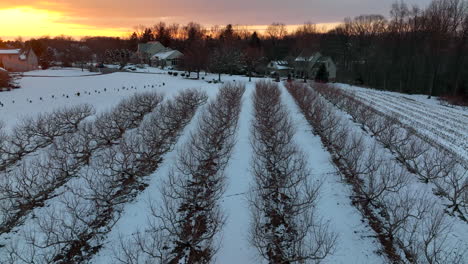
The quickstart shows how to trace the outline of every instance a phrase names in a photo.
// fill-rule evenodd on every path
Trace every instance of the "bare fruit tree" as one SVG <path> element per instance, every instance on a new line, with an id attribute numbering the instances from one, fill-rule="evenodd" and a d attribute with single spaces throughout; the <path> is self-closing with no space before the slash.
<path id="1" fill-rule="evenodd" d="M 123 263 L 131 263 L 137 259 L 143 261 L 154 263 L 211 263 L 217 249 L 216 238 L 224 224 L 225 218 L 221 210 L 219 202 L 225 190 L 226 178 L 224 172 L 229 160 L 234 146 L 238 120 L 241 108 L 241 99 L 245 89 L 243 84 L 228 83 L 221 88 L 216 98 L 208 104 L 201 114 L 195 131 L 190 134 L 188 140 L 178 151 L 177 159 L 167 178 L 161 186 L 162 200 L 149 205 L 152 213 L 150 227 L 144 234 L 140 232 L 135 234 L 131 239 L 132 251 L 127 248 L 115 253 L 115 259 Z"/>
<path id="2" fill-rule="evenodd" d="M 53 125 L 46 125 L 47 121 L 42 117 L 32 120 L 29 125 L 19 125 L 14 130 L 14 142 L 17 142 L 16 146 L 31 146 L 30 141 L 35 138 L 34 148 L 37 152 L 39 147 L 45 148 L 34 156 L 28 158 L 9 171 L 5 171 L 0 174 L 0 233 L 10 232 L 14 227 L 22 224 L 25 216 L 35 208 L 43 206 L 45 201 L 61 194 L 54 192 L 72 178 L 77 177 L 81 168 L 89 164 L 91 157 L 99 151 L 112 146 L 108 142 L 114 143 L 121 138 L 127 130 L 134 128 L 140 124 L 144 116 L 152 111 L 162 101 L 162 96 L 157 93 L 145 93 L 135 95 L 122 101 L 111 111 L 98 115 L 94 121 L 83 120 L 94 111 L 87 105 L 74 107 L 53 112 L 51 118 L 55 118 Z M 23 142 L 21 138 L 28 137 L 31 133 L 35 136 Z M 26 152 L 20 151 L 22 156 Z M 23 124 L 29 124 L 26 120 Z M 20 131 L 25 131 L 26 135 Z"/>
<path id="3" fill-rule="evenodd" d="M 258 81 L 254 97 L 255 119 L 252 129 L 252 138 L 251 143 L 254 153 L 252 161 L 252 172 L 254 176 L 254 183 L 249 194 L 252 220 L 250 242 L 269 263 L 316 263 L 331 255 L 336 245 L 337 235 L 329 230 L 328 224 L 318 219 L 315 210 L 321 184 L 312 182 L 305 157 L 294 142 L 295 128 L 285 107 L 281 102 L 281 92 L 276 84 Z"/>
<path id="4" fill-rule="evenodd" d="M 60 109 L 50 113 L 38 115 L 36 118 L 25 118 L 14 128 L 11 134 L 7 135 L 3 134 L 2 142 L 0 145 L 0 173 L 6 170 L 11 166 L 20 161 L 27 155 L 52 144 L 56 138 L 69 134 L 74 133 L 78 130 L 78 125 L 86 118 L 94 114 L 94 109 L 89 105 L 79 105 L 71 107 Z"/>

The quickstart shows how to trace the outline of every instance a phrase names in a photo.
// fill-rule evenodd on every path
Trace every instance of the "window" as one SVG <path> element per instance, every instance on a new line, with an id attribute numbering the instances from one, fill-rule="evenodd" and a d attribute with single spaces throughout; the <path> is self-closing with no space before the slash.
<path id="1" fill-rule="evenodd" d="M 172 63 L 172 66 L 176 66 L 180 64 L 179 63 L 180 59 L 176 58 L 177 59 L 173 59 L 171 63 Z"/>

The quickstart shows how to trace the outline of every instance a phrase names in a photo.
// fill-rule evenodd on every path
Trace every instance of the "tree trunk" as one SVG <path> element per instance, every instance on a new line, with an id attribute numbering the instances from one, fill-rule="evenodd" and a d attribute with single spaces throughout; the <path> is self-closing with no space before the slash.
<path id="1" fill-rule="evenodd" d="M 432 97 L 435 84 L 436 80 L 436 76 L 438 71 L 438 67 L 439 66 L 435 65 L 433 70 L 432 71 L 430 80 L 428 96 L 428 99 L 431 99 Z"/>

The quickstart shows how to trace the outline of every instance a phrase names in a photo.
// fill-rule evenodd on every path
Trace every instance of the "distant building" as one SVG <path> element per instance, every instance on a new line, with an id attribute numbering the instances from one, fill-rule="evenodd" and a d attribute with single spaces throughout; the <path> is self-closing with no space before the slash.
<path id="1" fill-rule="evenodd" d="M 175 67 L 179 65 L 183 55 L 181 52 L 163 46 L 160 42 L 156 41 L 150 41 L 152 42 L 138 44 L 137 56 L 142 63 L 146 63 L 153 66 L 167 67 Z"/>
<path id="2" fill-rule="evenodd" d="M 329 75 L 329 81 L 336 81 L 336 73 L 337 69 L 336 65 L 330 57 L 324 56 L 319 52 L 317 52 L 307 55 L 303 52 L 294 60 L 295 66 L 295 73 L 303 78 L 304 74 L 309 78 L 312 79 L 316 77 L 317 72 L 320 67 L 320 65 L 324 64 Z"/>
<path id="3" fill-rule="evenodd" d="M 151 65 L 156 66 L 163 67 L 176 67 L 180 65 L 180 62 L 183 56 L 183 54 L 177 50 L 173 50 L 169 48 L 155 54 L 151 57 Z"/>
<path id="4" fill-rule="evenodd" d="M 34 70 L 38 69 L 38 58 L 32 49 L 23 52 L 19 49 L 0 49 L 0 67 L 12 72 L 22 72 Z"/>
<path id="5" fill-rule="evenodd" d="M 292 72 L 293 70 L 294 69 L 290 67 L 288 62 L 286 61 L 271 61 L 267 66 L 268 70 L 271 75 L 275 75 L 277 74 L 282 77 L 286 76 Z"/>

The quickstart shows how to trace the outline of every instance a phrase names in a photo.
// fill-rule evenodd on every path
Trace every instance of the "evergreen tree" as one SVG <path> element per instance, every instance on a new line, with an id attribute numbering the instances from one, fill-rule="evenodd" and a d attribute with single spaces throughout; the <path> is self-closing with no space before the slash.
<path id="1" fill-rule="evenodd" d="M 0 70 L 0 88 L 9 88 L 11 87 L 11 83 L 12 79 L 8 72 L 6 71 Z"/>
<path id="2" fill-rule="evenodd" d="M 146 28 L 144 31 L 143 36 L 142 34 L 141 41 L 142 43 L 146 43 L 154 40 L 154 37 L 151 29 L 150 28 Z"/>
<path id="3" fill-rule="evenodd" d="M 326 68 L 325 64 L 322 63 L 319 68 L 315 77 L 315 81 L 318 82 L 328 82 L 329 80 L 329 74 Z"/>
<path id="4" fill-rule="evenodd" d="M 251 36 L 249 42 L 249 47 L 258 49 L 261 48 L 261 41 L 259 37 L 258 36 L 257 32 L 255 30 Z"/>
<path id="5" fill-rule="evenodd" d="M 137 50 L 139 41 L 138 36 L 136 32 L 133 32 L 133 33 L 130 38 L 128 42 L 128 46 L 130 50 L 135 51 Z"/>
<path id="6" fill-rule="evenodd" d="M 39 63 L 42 69 L 48 69 L 53 60 L 54 60 L 55 56 L 54 50 L 50 47 L 48 47 L 46 51 L 39 57 Z"/>

